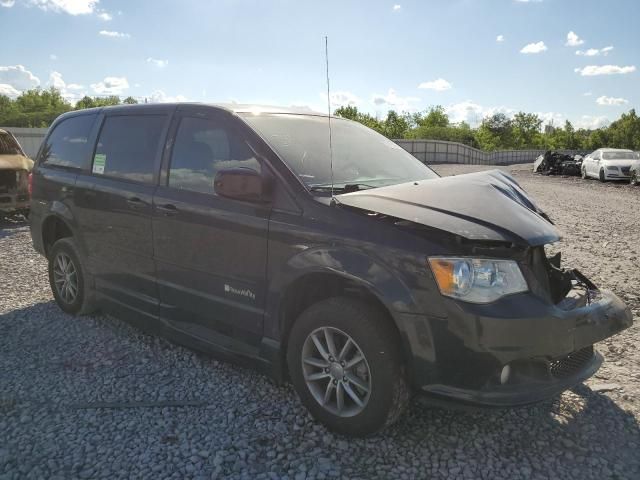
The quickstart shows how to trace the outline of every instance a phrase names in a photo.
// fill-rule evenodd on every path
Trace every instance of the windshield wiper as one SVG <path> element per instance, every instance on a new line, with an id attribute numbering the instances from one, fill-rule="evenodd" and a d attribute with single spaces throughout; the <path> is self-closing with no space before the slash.
<path id="1" fill-rule="evenodd" d="M 336 186 L 331 187 L 331 184 L 323 184 L 313 185 L 308 189 L 312 192 L 329 192 L 333 191 L 339 193 L 348 193 L 377 187 L 372 185 L 361 183 L 349 183 L 344 185 Z"/>

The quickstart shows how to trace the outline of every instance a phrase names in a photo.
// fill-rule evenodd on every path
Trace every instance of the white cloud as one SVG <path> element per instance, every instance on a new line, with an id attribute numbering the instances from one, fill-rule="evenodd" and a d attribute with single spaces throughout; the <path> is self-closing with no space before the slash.
<path id="1" fill-rule="evenodd" d="M 361 99 L 354 94 L 350 92 L 346 91 L 337 91 L 331 93 L 330 102 L 331 106 L 331 110 L 341 107 L 346 106 L 359 106 L 361 103 Z M 320 111 L 326 110 L 327 97 L 326 93 L 321 93 L 320 95 L 323 101 L 323 107 Z"/>
<path id="2" fill-rule="evenodd" d="M 58 59 L 57 55 L 55 54 L 50 54 L 49 56 L 50 60 L 54 61 Z"/>
<path id="3" fill-rule="evenodd" d="M 420 100 L 419 98 L 415 97 L 402 97 L 397 95 L 396 91 L 392 88 L 390 88 L 386 95 L 376 94 L 372 95 L 372 104 L 379 106 L 386 105 L 395 109 L 402 111 L 410 110 L 413 108 L 411 104 Z"/>
<path id="4" fill-rule="evenodd" d="M 490 116 L 498 113 L 502 113 L 510 117 L 517 112 L 514 109 L 503 106 L 485 107 L 472 101 L 468 100 L 450 105 L 445 108 L 446 112 L 453 123 L 459 123 L 464 121 L 472 126 L 476 126 L 480 124 L 484 117 Z"/>
<path id="5" fill-rule="evenodd" d="M 104 10 L 99 10 L 97 13 L 98 18 L 99 18 L 104 21 L 110 21 L 114 18 L 113 17 L 111 14 Z"/>
<path id="6" fill-rule="evenodd" d="M 636 67 L 632 65 L 632 66 L 603 65 L 602 65 L 592 65 L 581 68 L 575 68 L 574 72 L 578 73 L 582 76 L 596 76 L 603 75 L 626 74 L 631 73 L 636 71 Z"/>
<path id="7" fill-rule="evenodd" d="M 63 12 L 72 15 L 84 15 L 94 13 L 96 5 L 99 3 L 99 0 L 29 0 L 31 4 L 35 5 L 40 8 L 46 11 Z"/>
<path id="8" fill-rule="evenodd" d="M 501 43 L 505 41 L 505 39 L 504 35 L 501 34 L 496 37 L 496 42 Z"/>
<path id="9" fill-rule="evenodd" d="M 68 84 L 63 80 L 62 74 L 56 71 L 50 73 L 48 85 L 53 87 L 59 90 L 62 96 L 69 101 L 75 102 L 81 98 L 84 94 L 84 87 L 81 85 L 72 83 Z"/>
<path id="10" fill-rule="evenodd" d="M 564 45 L 572 47 L 578 46 L 584 44 L 584 40 L 579 37 L 575 32 L 571 31 L 567 34 L 567 41 Z"/>
<path id="11" fill-rule="evenodd" d="M 9 97 L 14 98 L 20 95 L 20 91 L 16 89 L 11 85 L 3 83 L 0 83 L 0 95 L 5 95 Z"/>
<path id="12" fill-rule="evenodd" d="M 590 129 L 591 130 L 606 127 L 610 122 L 607 117 L 603 116 L 598 116 L 584 115 L 573 124 L 578 128 Z"/>
<path id="13" fill-rule="evenodd" d="M 605 96 L 601 96 L 596 99 L 596 104 L 603 106 L 619 106 L 624 105 L 629 103 L 628 99 L 612 97 Z"/>
<path id="14" fill-rule="evenodd" d="M 393 10 L 394 11 L 398 11 L 402 9 L 400 8 L 402 8 L 400 4 L 395 4 L 395 6 L 394 4 L 392 8 Z"/>
<path id="15" fill-rule="evenodd" d="M 545 45 L 543 41 L 539 41 L 541 42 L 527 44 L 527 45 L 523 47 L 520 51 L 520 53 L 527 54 L 537 54 L 545 51 L 549 48 Z"/>
<path id="16" fill-rule="evenodd" d="M 14 66 L 0 66 L 0 84 L 8 85 L 19 91 L 35 88 L 40 85 L 40 80 L 22 65 L 16 65 Z"/>
<path id="17" fill-rule="evenodd" d="M 99 35 L 108 37 L 117 38 L 129 38 L 132 36 L 130 35 L 131 34 L 114 31 L 100 30 Z"/>
<path id="18" fill-rule="evenodd" d="M 10 8 L 14 6 L 15 2 L 15 0 L 0 0 L 0 5 L 1 7 Z"/>
<path id="19" fill-rule="evenodd" d="M 162 68 L 167 66 L 169 62 L 168 60 L 158 59 L 156 59 L 152 57 L 148 57 L 146 60 L 147 63 L 151 63 L 157 67 Z"/>
<path id="20" fill-rule="evenodd" d="M 184 95 L 168 96 L 163 90 L 156 90 L 151 94 L 150 101 L 152 103 L 166 103 L 183 102 L 188 100 Z"/>
<path id="21" fill-rule="evenodd" d="M 102 81 L 91 85 L 91 87 L 95 93 L 99 94 L 110 95 L 121 95 L 125 90 L 129 88 L 129 84 L 126 77 L 107 77 Z"/>
<path id="22" fill-rule="evenodd" d="M 563 114 L 556 112 L 534 112 L 542 121 L 542 126 L 548 125 L 559 126 L 563 125 L 565 121 L 565 117 Z"/>
<path id="23" fill-rule="evenodd" d="M 615 48 L 612 46 L 608 46 L 601 49 L 591 48 L 592 49 L 582 50 L 578 50 L 576 51 L 576 55 L 581 56 L 598 56 L 602 55 L 603 56 L 607 56 L 609 52 L 613 50 Z"/>
<path id="24" fill-rule="evenodd" d="M 444 91 L 448 90 L 452 88 L 452 84 L 446 80 L 442 78 L 437 79 L 432 81 L 423 82 L 418 85 L 418 88 L 423 89 L 428 89 L 438 91 Z"/>

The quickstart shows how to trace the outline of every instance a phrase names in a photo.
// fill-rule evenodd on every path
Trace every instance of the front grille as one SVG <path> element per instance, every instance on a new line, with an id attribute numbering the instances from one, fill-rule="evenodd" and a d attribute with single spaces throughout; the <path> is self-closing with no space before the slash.
<path id="1" fill-rule="evenodd" d="M 630 166 L 628 167 L 621 167 L 621 170 L 623 174 L 628 175 L 630 171 Z"/>
<path id="2" fill-rule="evenodd" d="M 594 349 L 592 345 L 571 353 L 562 359 L 550 362 L 549 368 L 552 376 L 557 379 L 566 379 L 576 374 L 592 360 L 594 353 Z"/>

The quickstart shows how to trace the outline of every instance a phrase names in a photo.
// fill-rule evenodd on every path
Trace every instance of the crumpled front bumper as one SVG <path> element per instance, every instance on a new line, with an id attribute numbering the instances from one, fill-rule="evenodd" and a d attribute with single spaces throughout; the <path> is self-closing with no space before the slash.
<path id="1" fill-rule="evenodd" d="M 592 376 L 602 364 L 602 356 L 593 349 L 593 345 L 631 326 L 633 321 L 631 312 L 616 295 L 608 291 L 596 291 L 597 299 L 583 306 L 551 305 L 530 293 L 510 296 L 492 305 L 473 305 L 455 301 L 447 302 L 448 315 L 446 319 L 430 318 L 421 321 L 416 318 L 405 318 L 405 339 L 409 342 L 412 353 L 412 381 L 417 390 L 444 399 L 488 406 L 512 406 L 532 403 L 554 396 Z"/>

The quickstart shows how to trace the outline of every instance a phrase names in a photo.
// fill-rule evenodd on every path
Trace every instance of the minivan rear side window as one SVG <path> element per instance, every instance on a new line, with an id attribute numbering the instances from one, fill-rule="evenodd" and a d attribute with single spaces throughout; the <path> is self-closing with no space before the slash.
<path id="1" fill-rule="evenodd" d="M 168 185 L 174 188 L 206 193 L 214 194 L 214 180 L 217 173 L 220 169 L 239 167 L 248 168 L 260 173 L 261 166 L 251 149 L 238 133 L 223 122 L 209 119 L 186 117 L 181 120 L 172 152 L 169 174 Z"/>
<path id="2" fill-rule="evenodd" d="M 166 115 L 122 115 L 106 117 L 100 133 L 93 159 L 92 172 L 94 174 L 146 183 L 152 183 L 154 174 L 154 165 L 157 155 L 161 136 L 167 118 Z"/>
<path id="3" fill-rule="evenodd" d="M 89 155 L 87 151 L 88 145 L 88 138 L 96 118 L 96 114 L 74 116 L 63 120 L 55 126 L 42 148 L 40 162 L 46 165 L 50 165 L 75 168 L 83 168 Z"/>

